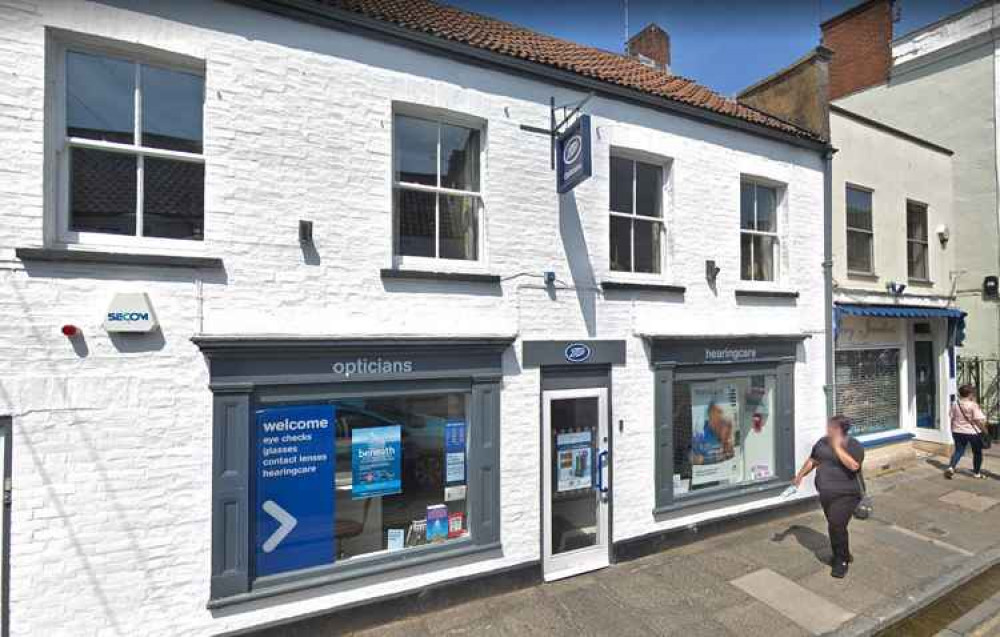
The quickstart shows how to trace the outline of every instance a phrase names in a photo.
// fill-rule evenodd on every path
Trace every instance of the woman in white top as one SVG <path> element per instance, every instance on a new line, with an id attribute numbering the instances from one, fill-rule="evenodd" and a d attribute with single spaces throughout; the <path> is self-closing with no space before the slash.
<path id="1" fill-rule="evenodd" d="M 983 458 L 981 432 L 985 431 L 986 418 L 980 407 L 974 399 L 975 389 L 973 385 L 965 384 L 958 388 L 959 400 L 952 404 L 950 416 L 952 434 L 954 441 L 955 448 L 944 477 L 949 479 L 953 478 L 958 463 L 964 454 L 966 446 L 971 446 L 973 451 L 973 476 L 980 479 L 986 478 L 981 471 Z"/>

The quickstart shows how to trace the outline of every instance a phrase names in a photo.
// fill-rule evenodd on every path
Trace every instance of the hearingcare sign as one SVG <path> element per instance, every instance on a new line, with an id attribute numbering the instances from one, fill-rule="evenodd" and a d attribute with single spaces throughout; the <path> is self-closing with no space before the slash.
<path id="1" fill-rule="evenodd" d="M 591 132 L 591 123 L 589 115 L 582 115 L 559 136 L 556 149 L 557 161 L 557 193 L 562 194 L 569 191 L 592 175 Z"/>

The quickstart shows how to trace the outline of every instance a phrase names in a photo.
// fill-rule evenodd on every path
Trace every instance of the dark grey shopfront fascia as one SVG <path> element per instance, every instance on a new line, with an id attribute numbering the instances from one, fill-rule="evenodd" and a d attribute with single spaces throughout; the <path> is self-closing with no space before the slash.
<path id="1" fill-rule="evenodd" d="M 687 337 L 648 336 L 655 375 L 656 448 L 655 453 L 656 515 L 668 517 L 716 508 L 721 501 L 730 504 L 767 497 L 784 488 L 794 473 L 794 370 L 798 347 L 805 335 L 781 336 Z M 721 443 L 716 435 L 706 432 L 718 397 L 723 408 L 730 408 L 728 415 L 720 408 L 720 423 L 728 417 L 728 446 Z M 717 454 L 719 467 L 731 462 L 730 474 L 720 478 L 706 458 Z M 716 453 L 704 450 L 706 435 L 717 446 Z M 750 461 L 751 455 L 765 460 Z M 695 422 L 695 412 L 701 422 Z"/>
<path id="2" fill-rule="evenodd" d="M 210 608 L 248 600 L 440 561 L 500 551 L 499 496 L 501 358 L 512 338 L 452 339 L 330 339 L 199 337 L 194 339 L 208 360 L 213 401 L 213 463 L 211 592 Z M 274 406 L 384 400 L 425 400 L 429 396 L 465 396 L 459 402 L 467 424 L 467 534 L 440 544 L 425 544 L 394 551 L 380 550 L 315 568 L 259 577 L 254 574 L 254 483 L 254 411 Z"/>

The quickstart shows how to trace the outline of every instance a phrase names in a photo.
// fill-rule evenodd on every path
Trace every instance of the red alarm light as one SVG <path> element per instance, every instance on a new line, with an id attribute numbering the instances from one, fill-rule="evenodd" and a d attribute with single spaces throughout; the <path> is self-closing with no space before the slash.
<path id="1" fill-rule="evenodd" d="M 76 325 L 66 324 L 61 327 L 62 334 L 68 337 L 72 337 L 77 336 L 80 332 L 80 330 Z"/>

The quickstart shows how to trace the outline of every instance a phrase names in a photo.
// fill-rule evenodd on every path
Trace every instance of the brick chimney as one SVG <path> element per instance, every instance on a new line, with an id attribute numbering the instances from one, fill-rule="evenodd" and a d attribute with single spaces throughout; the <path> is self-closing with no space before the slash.
<path id="1" fill-rule="evenodd" d="M 893 0 L 868 0 L 820 24 L 822 34 L 822 46 L 833 51 L 833 56 L 830 65 L 830 99 L 834 100 L 843 96 L 887 81 L 892 61 L 891 52 L 891 42 L 893 35 Z"/>
<path id="2" fill-rule="evenodd" d="M 670 60 L 670 39 L 668 33 L 656 24 L 650 24 L 627 41 L 626 48 L 627 55 L 638 59 L 645 64 L 669 72 Z"/>

